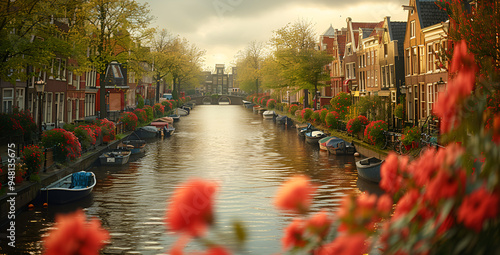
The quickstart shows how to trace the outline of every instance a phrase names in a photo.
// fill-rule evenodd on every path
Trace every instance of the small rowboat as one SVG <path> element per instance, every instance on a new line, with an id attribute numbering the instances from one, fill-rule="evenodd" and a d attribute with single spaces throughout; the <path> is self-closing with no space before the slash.
<path id="1" fill-rule="evenodd" d="M 378 183 L 381 179 L 380 171 L 381 165 L 385 161 L 374 157 L 370 157 L 356 162 L 357 172 L 358 170 L 358 176 L 366 180 L 367 180 Z"/>
<path id="2" fill-rule="evenodd" d="M 101 165 L 122 165 L 127 163 L 129 159 L 131 154 L 131 150 L 125 150 L 118 149 L 103 153 L 100 157 L 99 155 L 99 157 Z"/>
<path id="3" fill-rule="evenodd" d="M 121 144 L 118 145 L 117 148 L 122 149 L 130 150 L 131 152 L 131 154 L 138 154 L 142 152 L 144 152 L 146 143 L 146 141 L 142 140 L 125 140 L 127 141 L 122 141 Z"/>
<path id="4" fill-rule="evenodd" d="M 347 142 L 342 139 L 335 137 L 331 138 L 333 139 L 328 140 L 326 144 L 325 145 L 327 149 L 330 154 L 339 155 L 353 155 L 356 151 L 356 149 L 353 143 L 351 143 Z"/>
<path id="5" fill-rule="evenodd" d="M 94 173 L 90 172 L 82 171 L 70 174 L 44 188 L 40 189 L 40 197 L 43 201 L 48 203 L 63 204 L 71 202 L 82 198 L 90 194 L 92 190 L 96 183 L 96 179 Z"/>
<path id="6" fill-rule="evenodd" d="M 318 141 L 323 138 L 327 136 L 324 132 L 316 130 L 317 131 L 314 131 L 306 132 L 305 135 L 306 142 L 310 144 L 317 145 L 319 144 Z"/>

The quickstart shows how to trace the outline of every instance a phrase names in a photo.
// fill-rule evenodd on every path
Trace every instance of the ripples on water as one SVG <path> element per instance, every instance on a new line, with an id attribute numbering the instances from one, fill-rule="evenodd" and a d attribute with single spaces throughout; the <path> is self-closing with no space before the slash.
<path id="1" fill-rule="evenodd" d="M 20 220 L 26 225 L 18 236 L 18 243 L 21 250 L 37 253 L 42 251 L 40 237 L 53 227 L 54 215 L 59 212 L 73 210 L 77 207 L 84 207 L 87 215 L 99 218 L 111 236 L 111 243 L 104 249 L 104 253 L 117 254 L 150 254 L 165 253 L 178 238 L 166 231 L 163 221 L 167 200 L 177 186 L 193 177 L 217 180 L 220 186 L 216 202 L 217 230 L 224 234 L 230 234 L 231 221 L 235 219 L 243 221 L 249 234 L 249 239 L 242 253 L 255 254 L 271 254 L 281 251 L 282 232 L 293 216 L 276 210 L 273 205 L 273 197 L 281 183 L 291 176 L 298 174 L 308 175 L 318 187 L 312 210 L 317 211 L 324 209 L 332 212 L 337 210 L 342 197 L 347 194 L 360 192 L 357 186 L 357 176 L 352 156 L 332 156 L 298 138 L 295 129 L 286 130 L 240 106 L 218 106 L 202 105 L 195 108 L 190 115 L 175 123 L 176 131 L 173 137 L 147 144 L 145 155 L 121 167 L 95 167 L 90 170 L 96 173 L 98 181 L 92 196 L 69 206 L 51 206 L 48 210 L 40 209 L 23 213 Z M 218 237 L 224 245 L 231 241 L 225 237 Z M 196 243 L 192 242 L 187 250 L 197 249 Z"/>

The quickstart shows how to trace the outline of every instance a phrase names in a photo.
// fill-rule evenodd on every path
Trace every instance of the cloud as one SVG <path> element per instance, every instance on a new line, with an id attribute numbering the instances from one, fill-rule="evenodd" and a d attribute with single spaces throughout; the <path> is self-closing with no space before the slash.
<path id="1" fill-rule="evenodd" d="M 313 22 L 318 35 L 323 32 L 332 24 L 334 28 L 346 27 L 346 18 L 351 17 L 353 21 L 374 22 L 382 21 L 384 16 L 391 16 L 391 20 L 406 20 L 407 13 L 401 9 L 401 4 L 407 4 L 409 0 L 389 0 L 385 1 L 369 0 L 267 0 L 136 0 L 140 2 L 148 2 L 151 8 L 152 14 L 158 18 L 153 25 L 184 37 L 201 48 L 207 50 L 205 66 L 212 67 L 217 63 L 223 63 L 230 65 L 238 51 L 243 49 L 252 41 L 266 42 L 271 38 L 273 31 L 299 19 L 303 19 Z"/>

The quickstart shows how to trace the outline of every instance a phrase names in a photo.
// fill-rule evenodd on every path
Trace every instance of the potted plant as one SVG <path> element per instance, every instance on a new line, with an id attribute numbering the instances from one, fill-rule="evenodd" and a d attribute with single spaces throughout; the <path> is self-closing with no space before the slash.
<path id="1" fill-rule="evenodd" d="M 328 128 L 336 128 L 338 127 L 339 115 L 336 111 L 330 111 L 325 117 L 325 122 Z"/>
<path id="2" fill-rule="evenodd" d="M 269 99 L 268 101 L 267 99 L 266 107 L 270 109 L 274 109 L 276 105 L 276 100 L 274 99 Z"/>
<path id="3" fill-rule="evenodd" d="M 404 129 L 402 138 L 402 142 L 403 144 L 406 148 L 408 150 L 415 147 L 418 147 L 418 142 L 420 138 L 420 131 L 417 125 L 413 127 L 408 127 Z"/>
<path id="4" fill-rule="evenodd" d="M 106 143 L 115 139 L 116 132 L 115 129 L 115 124 L 112 122 L 106 119 L 105 119 L 98 121 L 98 124 L 101 128 L 101 130 L 103 138 L 103 142 L 107 142 Z"/>
<path id="5" fill-rule="evenodd" d="M 404 117 L 404 108 L 402 104 L 398 104 L 395 108 L 394 112 L 395 116 L 399 118 L 399 119 L 403 119 Z"/>

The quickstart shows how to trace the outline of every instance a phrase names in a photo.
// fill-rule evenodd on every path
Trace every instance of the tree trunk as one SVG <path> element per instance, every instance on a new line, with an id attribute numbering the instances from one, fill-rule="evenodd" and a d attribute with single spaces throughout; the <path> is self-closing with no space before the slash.
<path id="1" fill-rule="evenodd" d="M 303 107 L 305 108 L 309 108 L 309 104 L 308 95 L 309 94 L 308 89 L 304 89 L 303 92 L 304 92 Z"/>

